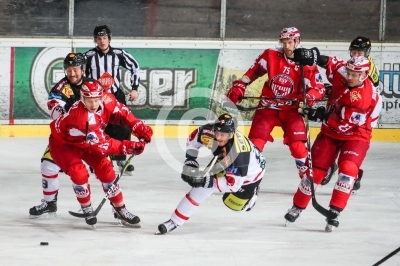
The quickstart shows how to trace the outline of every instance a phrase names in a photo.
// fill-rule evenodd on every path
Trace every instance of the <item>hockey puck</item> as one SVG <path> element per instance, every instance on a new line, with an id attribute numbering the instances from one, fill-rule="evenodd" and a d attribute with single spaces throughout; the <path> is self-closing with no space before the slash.
<path id="1" fill-rule="evenodd" d="M 40 242 L 41 247 L 42 246 L 46 246 L 50 244 L 47 242 Z"/>

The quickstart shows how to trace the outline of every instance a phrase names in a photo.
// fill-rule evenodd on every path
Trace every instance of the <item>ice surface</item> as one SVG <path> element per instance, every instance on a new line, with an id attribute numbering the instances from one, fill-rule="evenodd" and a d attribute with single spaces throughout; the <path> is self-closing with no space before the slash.
<path id="1" fill-rule="evenodd" d="M 352 196 L 346 209 L 339 218 L 340 226 L 331 233 L 324 232 L 325 222 L 324 217 L 314 210 L 311 204 L 296 222 L 285 227 L 284 215 L 292 203 L 292 197 L 299 183 L 294 163 L 287 148 L 278 140 L 266 146 L 264 153 L 267 159 L 267 171 L 261 186 L 261 193 L 254 209 L 247 213 L 236 213 L 224 207 L 220 195 L 211 195 L 185 225 L 166 235 L 153 235 L 159 223 L 167 221 L 183 196 L 189 191 L 190 187 L 182 181 L 178 172 L 184 159 L 184 139 L 157 139 L 150 144 L 142 155 L 134 158 L 135 176 L 123 176 L 120 181 L 123 191 L 127 208 L 141 218 L 142 228 L 137 229 L 118 226 L 112 216 L 110 207 L 107 202 L 98 216 L 97 230 L 93 230 L 83 220 L 69 215 L 68 210 L 79 210 L 68 176 L 60 173 L 60 188 L 58 204 L 58 217 L 54 219 L 28 219 L 29 208 L 40 203 L 42 196 L 40 166 L 40 158 L 47 144 L 47 138 L 0 138 L 0 178 L 2 185 L 0 228 L 0 265 L 205 265 L 372 265 L 400 246 L 400 172 L 399 159 L 400 143 L 372 143 L 369 153 L 362 167 L 365 171 L 359 194 Z M 327 208 L 334 183 L 334 179 L 327 186 L 318 189 L 316 199 Z M 92 199 L 95 207 L 103 197 L 99 181 L 92 175 L 90 179 L 92 190 Z M 386 261 L 383 265 L 400 265 L 400 253 Z M 204 149 L 200 163 L 204 166 L 211 158 Z M 49 242 L 49 246 L 39 246 L 40 242 Z"/>

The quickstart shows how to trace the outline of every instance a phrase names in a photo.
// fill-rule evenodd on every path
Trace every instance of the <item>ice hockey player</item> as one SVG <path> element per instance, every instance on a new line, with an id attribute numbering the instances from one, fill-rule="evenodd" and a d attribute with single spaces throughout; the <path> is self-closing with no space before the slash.
<path id="1" fill-rule="evenodd" d="M 82 83 L 81 92 L 81 100 L 74 103 L 67 113 L 50 123 L 51 133 L 49 140 L 50 150 L 52 157 L 57 164 L 71 179 L 74 192 L 83 212 L 90 214 L 93 210 L 91 203 L 91 196 L 90 185 L 88 181 L 89 174 L 83 161 L 93 168 L 95 174 L 102 184 L 103 189 L 106 193 L 112 185 L 116 177 L 112 163 L 106 155 L 123 154 L 141 154 L 145 147 L 145 143 L 151 142 L 152 129 L 134 116 L 127 107 L 116 100 L 113 94 L 104 91 L 103 87 L 96 81 L 90 81 Z M 122 192 L 118 184 L 109 198 L 123 225 L 139 226 L 140 219 L 125 208 Z M 117 140 L 110 138 L 104 131 L 105 127 L 109 122 L 118 125 L 122 125 L 130 128 L 133 134 L 144 141 Z M 86 219 L 86 223 L 93 226 L 98 222 L 95 216 L 89 215 Z"/>
<path id="2" fill-rule="evenodd" d="M 294 27 L 284 28 L 280 33 L 279 38 L 282 48 L 274 49 L 267 49 L 257 58 L 253 64 L 244 74 L 242 78 L 233 82 L 232 86 L 226 95 L 234 104 L 238 103 L 245 94 L 246 87 L 263 75 L 268 75 L 268 79 L 264 84 L 261 94 L 259 106 L 266 108 L 261 108 L 255 111 L 248 138 L 262 152 L 265 145 L 268 141 L 273 141 L 271 133 L 275 126 L 281 127 L 284 133 L 283 139 L 283 143 L 287 145 L 298 169 L 300 178 L 303 176 L 307 168 L 305 162 L 307 155 L 307 149 L 305 145 L 307 137 L 305 126 L 302 116 L 297 111 L 299 102 L 303 97 L 302 81 L 301 77 L 300 68 L 293 60 L 293 51 L 299 46 L 301 39 L 300 33 L 298 29 Z M 322 99 L 325 94 L 325 89 L 322 78 L 316 66 L 307 66 L 303 68 L 306 82 L 307 97 L 309 105 L 312 106 L 316 100 Z"/>
<path id="3" fill-rule="evenodd" d="M 63 65 L 65 75 L 49 92 L 47 104 L 51 119 L 55 120 L 61 115 L 68 111 L 69 109 L 75 102 L 80 100 L 80 90 L 84 81 L 93 81 L 95 80 L 83 76 L 84 74 L 86 62 L 84 55 L 81 53 L 70 53 L 64 58 Z M 31 208 L 29 212 L 31 218 L 37 218 L 44 214 L 48 214 L 51 216 L 56 216 L 57 206 L 57 197 L 59 189 L 59 183 L 58 176 L 60 169 L 51 156 L 48 145 L 41 159 L 41 167 L 43 196 L 42 203 Z"/>
<path id="4" fill-rule="evenodd" d="M 226 113 L 218 117 L 217 122 L 207 124 L 200 127 L 190 134 L 187 140 L 186 158 L 182 171 L 181 178 L 193 188 L 183 197 L 169 220 L 159 225 L 156 234 L 165 234 L 183 225 L 194 213 L 200 205 L 210 196 L 214 193 L 224 192 L 222 199 L 224 204 L 229 208 L 235 211 L 250 211 L 255 205 L 258 195 L 259 185 L 264 175 L 266 162 L 263 156 L 250 140 L 237 130 L 237 120 L 229 114 Z M 196 159 L 198 155 L 199 149 L 204 146 L 210 149 L 217 160 L 215 164 L 210 164 L 208 169 L 204 171 L 199 170 L 199 165 Z"/>
<path id="5" fill-rule="evenodd" d="M 350 43 L 349 49 L 350 57 L 357 56 L 364 56 L 369 60 L 371 64 L 371 68 L 368 75 L 375 88 L 375 90 L 380 94 L 379 81 L 379 72 L 373 60 L 370 55 L 371 47 L 371 43 L 370 39 L 366 37 L 358 36 Z M 380 101 L 377 105 L 372 116 L 371 126 L 376 128 L 382 104 L 382 99 L 380 96 Z M 361 181 L 363 174 L 363 169 L 359 169 L 358 177 L 353 187 L 352 193 L 355 194 L 358 192 L 361 186 Z M 321 181 L 321 185 L 325 185 L 328 184 L 333 174 L 328 174 L 328 176 Z M 336 171 L 337 167 L 336 163 L 332 168 Z"/>
<path id="6" fill-rule="evenodd" d="M 368 76 L 371 65 L 370 61 L 364 57 L 353 57 L 346 62 L 336 57 L 320 56 L 318 48 L 307 49 L 301 48 L 295 50 L 294 60 L 303 65 L 318 65 L 325 68 L 327 77 L 333 88 L 326 107 L 321 106 L 316 109 L 308 107 L 298 109 L 312 121 L 322 122 L 321 131 L 314 142 L 311 151 L 314 183 L 318 185 L 326 175 L 328 169 L 337 159 L 339 176 L 334 187 L 330 203 L 330 211 L 338 215 L 345 209 L 355 182 L 358 177 L 359 169 L 368 151 L 372 134 L 371 122 L 374 118 L 373 114 L 380 97 Z M 300 214 L 307 206 L 311 198 L 310 173 L 309 170 L 301 181 L 293 199 L 293 206 L 284 216 L 287 221 L 292 222 L 296 221 Z M 335 219 L 326 219 L 327 223 L 325 231 L 330 232 L 335 227 L 339 227 L 339 221 L 337 216 Z"/>

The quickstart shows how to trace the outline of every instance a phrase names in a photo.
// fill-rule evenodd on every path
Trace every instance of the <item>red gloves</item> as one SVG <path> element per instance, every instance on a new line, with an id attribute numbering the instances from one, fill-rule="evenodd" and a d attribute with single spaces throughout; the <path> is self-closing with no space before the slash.
<path id="1" fill-rule="evenodd" d="M 130 154 L 135 153 L 135 155 L 140 155 L 144 150 L 146 143 L 142 141 L 137 141 L 123 140 L 122 143 L 122 149 L 121 154 Z"/>
<path id="2" fill-rule="evenodd" d="M 228 92 L 227 95 L 228 99 L 230 100 L 235 104 L 239 101 L 241 97 L 244 97 L 244 93 L 247 86 L 247 84 L 241 80 L 237 80 L 233 82 L 232 86 Z"/>
<path id="3" fill-rule="evenodd" d="M 150 143 L 151 142 L 151 138 L 153 134 L 152 128 L 149 126 L 143 123 L 144 122 L 140 120 L 134 124 L 132 128 L 132 132 L 137 138 L 141 140 L 143 139 L 146 143 Z"/>

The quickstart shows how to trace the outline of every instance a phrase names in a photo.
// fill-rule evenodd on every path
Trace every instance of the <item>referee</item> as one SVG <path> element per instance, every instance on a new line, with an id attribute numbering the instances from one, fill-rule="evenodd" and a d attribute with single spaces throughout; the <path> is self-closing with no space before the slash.
<path id="1" fill-rule="evenodd" d="M 110 45 L 112 34 L 108 26 L 104 25 L 95 27 L 93 34 L 94 42 L 96 43 L 96 47 L 86 52 L 85 55 L 87 60 L 85 73 L 87 77 L 98 80 L 106 90 L 110 90 L 115 96 L 118 101 L 126 105 L 126 97 L 121 87 L 121 77 L 119 68 L 120 66 L 125 68 L 131 72 L 131 87 L 132 89 L 129 94 L 129 100 L 133 101 L 137 99 L 137 90 L 139 86 L 140 76 L 140 70 L 138 62 L 129 53 L 122 49 L 110 47 Z M 106 133 L 113 138 L 120 140 L 131 140 L 131 130 L 126 127 L 108 124 L 105 130 Z M 126 160 L 126 155 L 121 155 L 119 156 L 114 156 L 111 158 L 115 161 L 121 170 Z M 125 173 L 132 176 L 134 168 L 133 165 L 129 165 L 126 170 Z"/>

